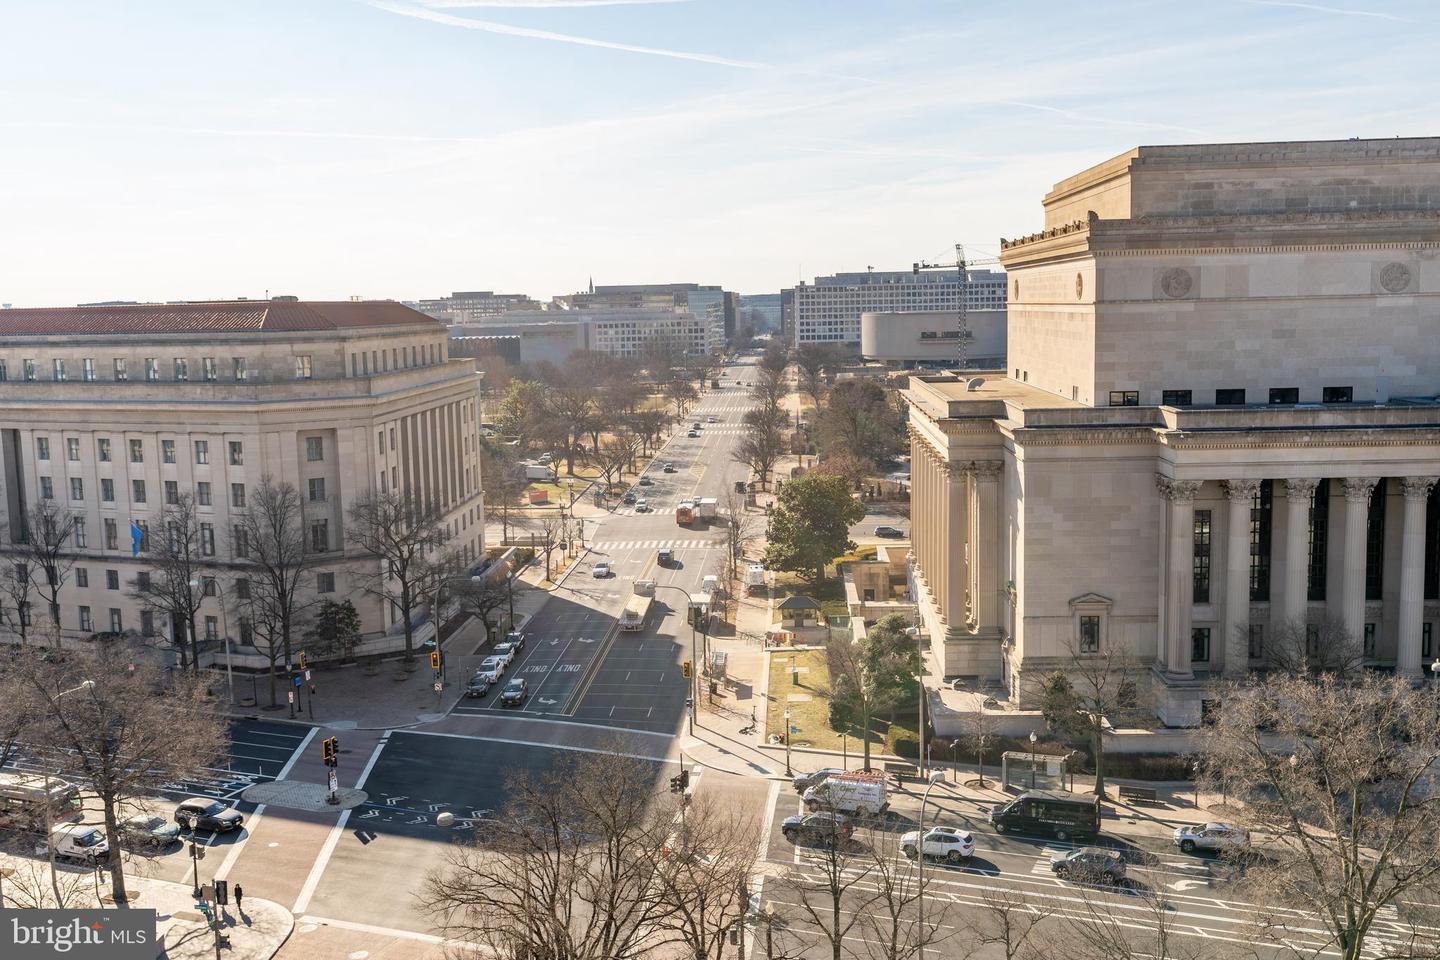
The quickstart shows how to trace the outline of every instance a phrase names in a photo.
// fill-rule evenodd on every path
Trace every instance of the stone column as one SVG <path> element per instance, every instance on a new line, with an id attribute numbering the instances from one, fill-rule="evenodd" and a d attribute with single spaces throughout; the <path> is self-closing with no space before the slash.
<path id="1" fill-rule="evenodd" d="M 1227 496 L 1224 611 L 1222 640 L 1225 652 L 1224 672 L 1226 676 L 1240 676 L 1247 672 L 1250 617 L 1250 527 L 1253 498 L 1260 485 L 1259 480 L 1231 480 L 1224 483 Z"/>
<path id="2" fill-rule="evenodd" d="M 1282 591 L 1281 620 L 1304 624 L 1308 603 L 1309 534 L 1309 513 L 1318 481 L 1314 479 L 1286 479 L 1285 540 L 1286 567 Z"/>
<path id="3" fill-rule="evenodd" d="M 949 570 L 952 562 L 948 536 L 951 522 L 947 475 L 949 464 L 937 454 L 935 469 L 937 508 L 936 521 L 933 525 L 937 547 L 937 563 L 934 581 L 934 588 L 941 622 L 945 622 L 949 604 Z"/>
<path id="4" fill-rule="evenodd" d="M 1417 679 L 1422 678 L 1421 641 L 1424 600 L 1424 562 L 1426 503 L 1431 490 L 1437 481 L 1435 477 L 1407 477 L 1402 480 L 1404 500 L 1400 592 L 1396 662 L 1396 675 Z"/>
<path id="5" fill-rule="evenodd" d="M 1193 530 L 1194 498 L 1200 486 L 1200 481 L 1178 480 L 1157 476 L 1157 487 L 1166 500 L 1167 518 L 1162 558 L 1164 574 L 1163 643 L 1166 677 L 1175 680 L 1188 680 L 1193 677 L 1188 649 L 1192 619 L 1193 587 Z"/>
<path id="6" fill-rule="evenodd" d="M 1001 518 L 1000 482 L 1004 465 L 998 461 L 976 462 L 974 476 L 977 493 L 975 500 L 978 527 L 976 563 L 978 576 L 975 605 L 976 632 L 999 635 L 1001 628 L 1000 536 Z"/>
<path id="7" fill-rule="evenodd" d="M 967 472 L 952 464 L 947 477 L 948 482 L 947 493 L 949 508 L 949 521 L 945 529 L 945 543 L 948 554 L 946 623 L 953 627 L 958 627 L 966 621 L 966 605 L 965 601 L 968 570 L 966 559 L 966 549 L 968 541 L 968 514 L 969 510 Z"/>
<path id="8" fill-rule="evenodd" d="M 977 611 L 980 571 L 978 543 L 979 529 L 978 510 L 977 508 L 979 497 L 975 463 L 971 462 L 965 469 L 967 492 L 967 537 L 966 544 L 967 566 L 966 613 L 966 625 L 973 632 L 977 626 Z"/>
<path id="9" fill-rule="evenodd" d="M 1344 529 L 1340 615 L 1348 636 L 1346 640 L 1358 646 L 1362 643 L 1365 611 L 1366 538 L 1369 503 L 1378 478 L 1351 477 L 1342 479 L 1344 499 Z"/>

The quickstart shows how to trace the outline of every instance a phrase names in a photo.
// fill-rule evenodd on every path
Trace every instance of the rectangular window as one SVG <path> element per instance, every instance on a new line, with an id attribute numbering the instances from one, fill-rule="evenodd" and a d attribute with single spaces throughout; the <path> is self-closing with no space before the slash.
<path id="1" fill-rule="evenodd" d="M 66 367 L 66 363 L 64 359 L 57 358 L 52 360 L 52 373 L 54 381 L 64 381 L 68 379 Z"/>
<path id="2" fill-rule="evenodd" d="M 218 617 L 211 615 L 206 615 L 204 627 L 205 635 L 205 639 L 209 641 L 213 641 L 217 640 L 219 636 L 218 627 Z"/>
<path id="3" fill-rule="evenodd" d="M 1192 628 L 1192 640 L 1191 661 L 1196 664 L 1210 661 L 1210 642 L 1211 630 L 1207 627 Z"/>
<path id="4" fill-rule="evenodd" d="M 177 381 L 188 381 L 189 377 L 188 373 L 189 369 L 188 364 L 188 359 L 184 358 L 174 358 L 173 363 L 174 379 Z"/>
<path id="5" fill-rule="evenodd" d="M 54 500 L 53 479 L 48 476 L 42 476 L 38 478 L 39 482 L 40 498 L 43 500 Z"/>
<path id="6" fill-rule="evenodd" d="M 113 503 L 115 499 L 114 480 L 107 478 L 102 478 L 100 482 L 101 486 L 101 501 Z"/>
<path id="7" fill-rule="evenodd" d="M 1380 478 L 1371 495 L 1368 514 L 1366 548 L 1366 600 L 1381 600 L 1383 596 L 1385 512 L 1386 500 L 1386 479 Z"/>
<path id="8" fill-rule="evenodd" d="M 86 517 L 82 515 L 76 515 L 73 521 L 73 537 L 74 543 L 77 548 L 88 548 L 88 531 L 86 523 Z"/>
<path id="9" fill-rule="evenodd" d="M 1324 387 L 1322 391 L 1322 401 L 1325 403 L 1349 403 L 1353 401 L 1353 387 L 1347 386 L 1341 387 Z"/>
<path id="10" fill-rule="evenodd" d="M 322 502 L 326 499 L 325 494 L 325 482 L 324 478 L 312 478 L 308 480 L 309 498 L 311 502 Z"/>
<path id="11" fill-rule="evenodd" d="M 1193 603 L 1210 603 L 1211 568 L 1211 510 L 1195 510 L 1193 522 Z"/>
<path id="12" fill-rule="evenodd" d="M 84 488 L 83 479 L 79 478 L 70 478 L 70 497 L 72 501 L 84 501 Z"/>
<path id="13" fill-rule="evenodd" d="M 1431 489 L 1427 499 L 1425 524 L 1424 597 L 1428 600 L 1440 599 L 1440 483 Z"/>
<path id="14" fill-rule="evenodd" d="M 245 599 L 247 600 L 251 598 L 251 587 L 249 579 L 244 577 L 236 578 L 234 585 L 235 595 L 237 599 Z"/>
<path id="15" fill-rule="evenodd" d="M 112 569 L 106 569 L 106 587 L 108 590 L 117 591 L 120 589 L 120 583 L 118 570 Z"/>
<path id="16" fill-rule="evenodd" d="M 146 503 L 146 494 L 145 481 L 142 479 L 132 479 L 132 502 L 137 503 Z"/>
<path id="17" fill-rule="evenodd" d="M 233 378 L 237 381 L 244 381 L 248 380 L 248 370 L 246 358 L 242 357 L 232 357 L 232 364 Z"/>
<path id="18" fill-rule="evenodd" d="M 310 528 L 311 532 L 311 547 L 314 552 L 328 552 L 328 520 L 317 520 L 311 522 Z"/>
<path id="19" fill-rule="evenodd" d="M 76 567 L 74 571 L 76 586 L 82 588 L 89 588 L 88 569 L 83 567 Z"/>
<path id="20" fill-rule="evenodd" d="M 1270 574 L 1272 519 L 1273 482 L 1267 479 L 1262 481 L 1252 499 L 1250 530 L 1250 600 L 1255 601 L 1268 601 L 1270 597 Z"/>
<path id="21" fill-rule="evenodd" d="M 161 441 L 162 447 L 162 463 L 172 464 L 176 463 L 176 445 L 174 440 L 168 439 Z"/>
<path id="22" fill-rule="evenodd" d="M 202 360 L 202 376 L 205 381 L 215 381 L 217 378 L 217 366 L 215 357 L 204 357 Z"/>
<path id="23" fill-rule="evenodd" d="M 123 630 L 123 624 L 122 611 L 118 608 L 109 608 L 109 619 L 110 631 L 113 633 L 121 633 Z"/>
<path id="24" fill-rule="evenodd" d="M 335 592 L 335 576 L 333 572 L 322 572 L 317 574 L 317 592 L 322 594 Z"/>
<path id="25" fill-rule="evenodd" d="M 146 357 L 144 360 L 145 381 L 159 381 L 159 373 L 158 358 L 150 357 Z"/>
<path id="26" fill-rule="evenodd" d="M 109 550 L 114 550 L 118 549 L 118 533 L 116 520 L 104 517 L 103 522 L 104 549 Z"/>
<path id="27" fill-rule="evenodd" d="M 1109 405 L 1114 406 L 1138 406 L 1139 402 L 1138 395 L 1138 391 L 1110 391 L 1109 396 Z"/>
<path id="28" fill-rule="evenodd" d="M 71 461 L 79 461 L 80 457 L 80 442 L 78 438 L 66 438 L 67 455 L 67 459 Z"/>
<path id="29" fill-rule="evenodd" d="M 8 379 L 8 370 L 6 361 L 2 358 L 0 358 L 0 382 L 7 381 Z"/>
<path id="30" fill-rule="evenodd" d="M 1215 392 L 1215 405 L 1241 405 L 1245 404 L 1245 389 L 1217 389 Z"/>
<path id="31" fill-rule="evenodd" d="M 1311 601 L 1324 601 L 1326 597 L 1329 504 L 1328 495 L 1328 480 L 1322 478 L 1318 483 L 1310 506 L 1309 517 L 1309 561 L 1307 599 Z"/>
<path id="32" fill-rule="evenodd" d="M 249 558 L 250 552 L 247 533 L 243 527 L 235 526 L 232 529 L 232 535 L 233 553 L 236 558 L 243 559 Z"/>
<path id="33" fill-rule="evenodd" d="M 148 526 L 148 520 L 137 519 L 133 521 L 134 525 L 139 530 L 139 539 L 138 552 L 147 552 L 150 544 Z M 149 573 L 142 574 L 148 584 Z M 134 534 L 132 531 L 132 543 Z"/>
<path id="34" fill-rule="evenodd" d="M 383 430 L 379 430 L 377 433 L 378 454 L 383 456 L 386 450 L 385 443 L 385 435 Z"/>
<path id="35" fill-rule="evenodd" d="M 1100 636 L 1101 618 L 1097 615 L 1081 615 L 1079 619 L 1079 652 L 1083 654 L 1094 654 L 1100 651 Z"/>
<path id="36" fill-rule="evenodd" d="M 294 358 L 295 379 L 311 379 L 312 375 L 311 355 L 296 355 Z"/>
<path id="37" fill-rule="evenodd" d="M 215 537 L 213 524 L 204 522 L 201 522 L 199 526 L 200 530 L 200 552 L 202 556 L 211 557 L 215 555 Z"/>
<path id="38" fill-rule="evenodd" d="M 93 621 L 91 607 L 83 605 L 79 607 L 79 629 L 84 632 L 93 632 Z"/>
<path id="39" fill-rule="evenodd" d="M 392 451 L 396 450 L 396 430 L 393 426 L 389 428 L 389 443 Z"/>
<path id="40" fill-rule="evenodd" d="M 1264 624 L 1251 623 L 1248 630 L 1248 657 L 1253 660 L 1263 659 L 1264 654 Z"/>
<path id="41" fill-rule="evenodd" d="M 141 630 L 142 634 L 148 637 L 154 635 L 154 620 L 153 611 L 147 609 L 141 611 Z"/>
<path id="42" fill-rule="evenodd" d="M 1192 404 L 1192 390 L 1164 390 L 1162 393 L 1162 404 L 1169 406 L 1187 406 Z"/>
<path id="43" fill-rule="evenodd" d="M 239 638 L 242 644 L 253 645 L 253 630 L 250 618 L 242 616 L 238 618 L 237 622 Z"/>
<path id="44" fill-rule="evenodd" d="M 25 381 L 32 382 L 37 379 L 36 372 L 36 365 L 34 359 L 30 358 L 25 358 L 22 362 Z"/>
<path id="45" fill-rule="evenodd" d="M 204 576 L 202 579 L 202 592 L 204 597 L 218 597 L 218 580 L 213 576 Z"/>
<path id="46" fill-rule="evenodd" d="M 229 441 L 228 445 L 229 455 L 229 464 L 232 466 L 242 466 L 244 462 L 243 442 L 238 441 Z"/>
<path id="47" fill-rule="evenodd" d="M 1269 404 L 1274 405 L 1295 404 L 1299 402 L 1298 395 L 1298 388 L 1270 388 L 1269 393 Z"/>
<path id="48" fill-rule="evenodd" d="M 200 440 L 194 441 L 194 453 L 195 463 L 200 464 L 208 464 L 208 441 Z"/>
<path id="49" fill-rule="evenodd" d="M 1366 660 L 1374 659 L 1376 648 L 1376 624 L 1372 623 L 1365 623 L 1363 629 L 1363 655 Z"/>
<path id="50" fill-rule="evenodd" d="M 113 358 L 112 363 L 112 373 L 114 381 L 128 381 L 127 358 Z"/>
<path id="51" fill-rule="evenodd" d="M 198 481 L 196 487 L 196 500 L 198 505 L 203 506 L 212 506 L 212 486 L 210 482 L 206 481 Z"/>
<path id="52" fill-rule="evenodd" d="M 135 580 L 136 588 L 140 590 L 149 590 L 151 587 L 151 576 L 149 571 L 141 571 L 136 574 Z"/>
<path id="53" fill-rule="evenodd" d="M 246 505 L 246 489 L 244 483 L 233 483 L 230 485 L 231 495 L 231 506 L 235 508 L 244 508 Z"/>
<path id="54" fill-rule="evenodd" d="M 174 505 L 178 504 L 178 481 L 166 480 L 164 483 L 164 502 L 168 505 Z"/>
<path id="55" fill-rule="evenodd" d="M 133 463 L 142 463 L 144 459 L 143 448 L 143 441 L 139 439 L 132 439 L 128 441 L 129 453 L 129 460 Z"/>
<path id="56" fill-rule="evenodd" d="M 306 442 L 307 460 L 311 462 L 323 461 L 324 457 L 324 447 L 323 438 L 319 437 L 307 437 Z"/>
<path id="57" fill-rule="evenodd" d="M 47 437 L 37 437 L 35 442 L 36 444 L 36 455 L 37 459 L 46 461 L 50 460 L 50 444 Z"/>
<path id="58" fill-rule="evenodd" d="M 101 438 L 97 440 L 97 453 L 99 462 L 111 462 L 112 458 L 112 450 L 111 441 L 107 438 Z"/>
<path id="59" fill-rule="evenodd" d="M 96 371 L 94 359 L 88 357 L 82 359 L 82 376 L 84 381 L 91 382 L 96 381 Z"/>

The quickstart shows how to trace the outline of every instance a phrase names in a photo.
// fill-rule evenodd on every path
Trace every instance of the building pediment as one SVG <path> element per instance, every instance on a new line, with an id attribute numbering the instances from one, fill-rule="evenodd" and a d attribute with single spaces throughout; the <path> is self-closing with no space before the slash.
<path id="1" fill-rule="evenodd" d="M 1113 605 L 1113 600 L 1097 593 L 1089 592 L 1073 598 L 1068 601 L 1071 610 L 1082 607 L 1109 607 Z"/>

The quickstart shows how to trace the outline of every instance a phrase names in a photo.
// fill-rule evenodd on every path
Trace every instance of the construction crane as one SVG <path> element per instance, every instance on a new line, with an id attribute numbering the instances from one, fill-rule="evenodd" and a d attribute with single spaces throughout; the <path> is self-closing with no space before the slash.
<path id="1" fill-rule="evenodd" d="M 968 270 L 972 267 L 994 265 L 1000 262 L 999 257 L 990 257 L 974 260 L 966 260 L 963 244 L 957 243 L 955 247 L 955 260 L 954 264 L 919 261 L 913 263 L 912 271 L 916 275 L 925 270 L 941 270 L 956 269 L 959 283 L 959 291 L 957 313 L 959 344 L 957 357 L 958 369 L 964 370 L 968 364 L 968 344 L 969 336 L 967 314 L 967 303 L 969 287 Z"/>

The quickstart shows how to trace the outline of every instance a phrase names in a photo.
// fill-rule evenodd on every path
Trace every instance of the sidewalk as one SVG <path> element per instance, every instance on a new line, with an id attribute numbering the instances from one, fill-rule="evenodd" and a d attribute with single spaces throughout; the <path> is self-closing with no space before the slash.
<path id="1" fill-rule="evenodd" d="M 157 910 L 156 956 L 168 960 L 205 960 L 215 955 L 214 937 L 197 907 L 190 885 L 146 878 L 127 874 L 126 883 L 132 908 Z M 222 950 L 227 960 L 270 960 L 294 931 L 294 918 L 289 910 L 271 901 L 245 897 L 243 914 L 232 903 L 222 909 L 222 935 L 229 938 L 229 947 Z M 6 907 L 36 906 L 54 908 L 48 862 L 0 854 L 0 868 L 16 871 L 4 880 Z M 68 908 L 107 909 L 112 905 L 98 900 L 91 870 L 72 866 L 58 866 L 61 890 Z M 108 898 L 109 885 L 102 882 L 99 889 Z"/>

